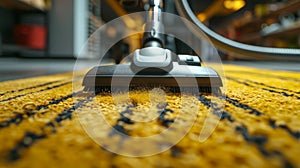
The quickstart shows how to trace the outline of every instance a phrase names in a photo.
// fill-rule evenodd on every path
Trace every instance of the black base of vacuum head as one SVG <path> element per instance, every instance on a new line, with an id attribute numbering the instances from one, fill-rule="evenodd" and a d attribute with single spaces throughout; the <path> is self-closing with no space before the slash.
<path id="1" fill-rule="evenodd" d="M 106 66 L 95 66 L 88 72 L 84 78 L 83 82 L 84 90 L 87 91 L 109 91 L 113 89 L 115 90 L 119 88 L 121 90 L 124 88 L 147 88 L 156 87 L 167 88 L 171 91 L 179 91 L 183 89 L 190 88 L 197 88 L 201 92 L 219 92 L 219 88 L 222 87 L 222 81 L 219 75 L 212 68 L 208 67 L 195 66 L 187 65 L 180 65 L 176 62 L 173 62 L 173 68 L 170 72 L 163 74 L 154 74 L 152 70 L 149 74 L 145 73 L 141 74 L 137 74 L 132 71 L 129 64 L 122 64 Z"/>

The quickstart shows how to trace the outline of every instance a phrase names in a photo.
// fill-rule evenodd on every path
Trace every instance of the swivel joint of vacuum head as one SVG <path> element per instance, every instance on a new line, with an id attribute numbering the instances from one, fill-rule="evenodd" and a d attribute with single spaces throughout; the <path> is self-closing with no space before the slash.
<path id="1" fill-rule="evenodd" d="M 170 50 L 161 48 L 159 47 L 147 47 L 145 48 L 139 49 L 134 52 L 131 64 L 131 70 L 136 73 L 141 74 L 147 75 L 148 74 L 165 74 L 171 71 L 173 67 L 172 60 L 172 54 Z"/>

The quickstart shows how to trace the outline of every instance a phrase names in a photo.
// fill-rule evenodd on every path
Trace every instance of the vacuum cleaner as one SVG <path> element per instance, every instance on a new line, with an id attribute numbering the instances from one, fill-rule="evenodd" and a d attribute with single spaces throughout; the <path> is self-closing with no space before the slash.
<path id="1" fill-rule="evenodd" d="M 201 60 L 198 56 L 192 55 L 180 55 L 172 53 L 170 50 L 165 48 L 165 40 L 164 27 L 162 15 L 163 8 L 163 0 L 149 0 L 149 10 L 142 41 L 142 48 L 134 51 L 130 58 L 130 62 L 126 64 L 121 64 L 105 66 L 94 66 L 85 76 L 83 81 L 84 91 L 101 91 L 105 90 L 109 91 L 113 89 L 132 88 L 144 88 L 153 87 L 168 88 L 168 90 L 177 91 L 184 88 L 192 88 L 197 89 L 201 92 L 219 92 L 220 87 L 222 87 L 222 80 L 216 71 L 209 67 L 203 66 L 201 64 Z"/>
<path id="2" fill-rule="evenodd" d="M 142 87 L 163 87 L 176 89 L 177 88 L 198 88 L 199 92 L 220 93 L 220 89 L 223 85 L 220 76 L 214 69 L 202 65 L 201 59 L 197 56 L 193 55 L 183 55 L 175 54 L 165 48 L 165 37 L 163 34 L 164 26 L 162 20 L 163 0 L 149 0 L 149 16 L 145 26 L 145 31 L 142 42 L 142 48 L 135 51 L 131 57 L 129 64 L 121 64 L 105 66 L 97 66 L 91 69 L 85 76 L 82 84 L 86 91 L 107 90 L 114 88 L 120 88 L 127 87 L 131 88 Z M 219 49 L 247 56 L 263 58 L 269 58 L 289 60 L 300 60 L 300 49 L 278 48 L 262 47 L 244 44 L 230 40 L 212 31 L 197 19 L 189 5 L 188 0 L 174 0 L 178 12 L 183 17 L 195 24 L 198 30 L 190 29 L 194 34 L 204 32 L 214 45 Z"/>

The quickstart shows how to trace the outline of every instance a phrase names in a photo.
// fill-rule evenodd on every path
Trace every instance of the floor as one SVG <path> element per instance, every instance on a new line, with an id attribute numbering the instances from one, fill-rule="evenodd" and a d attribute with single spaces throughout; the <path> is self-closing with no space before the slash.
<path id="1" fill-rule="evenodd" d="M 300 72 L 300 62 L 290 62 L 268 61 L 231 61 L 229 62 L 230 61 L 226 62 L 225 63 L 237 65 L 241 65 L 253 67 L 266 69 L 281 70 L 292 71 L 296 71 Z"/>
<path id="2" fill-rule="evenodd" d="M 226 76 L 226 91 L 221 97 L 220 94 L 196 93 L 194 89 L 189 89 L 184 92 L 175 93 L 169 92 L 165 93 L 162 89 L 138 89 L 131 92 L 102 92 L 98 94 L 91 92 L 83 92 L 80 79 L 82 74 L 73 75 L 69 73 L 0 83 L 0 167 L 29 168 L 52 167 L 106 167 L 110 168 L 115 167 L 212 167 L 216 168 L 233 167 L 300 167 L 300 81 L 300 72 L 287 72 L 259 69 L 230 65 L 223 65 Z M 72 60 L 68 65 L 68 60 L 19 60 L 18 68 L 22 69 L 24 61 L 29 62 L 26 67 L 31 66 L 30 61 L 38 65 L 31 68 L 35 70 L 39 67 L 48 73 L 52 70 L 60 71 L 59 67 L 63 66 L 64 70 L 72 69 Z M 256 66 L 281 67 L 296 67 L 296 64 L 252 63 Z M 13 62 L 5 65 L 12 68 Z"/>
<path id="3" fill-rule="evenodd" d="M 93 60 L 86 60 L 64 59 L 43 59 L 21 58 L 0 58 L 0 81 L 3 81 L 24 78 L 52 74 L 71 71 L 75 69 L 79 70 L 80 69 L 85 69 L 97 65 L 97 61 Z M 232 62 L 223 62 L 226 64 L 244 65 L 247 66 L 260 68 L 280 70 L 296 71 L 300 71 L 300 62 L 280 62 L 252 61 L 248 62 L 244 61 L 236 61 Z M 109 63 L 108 59 L 105 63 Z"/>
<path id="4" fill-rule="evenodd" d="M 75 59 L 43 59 L 21 58 L 0 58 L 0 81 L 3 81 L 24 78 L 45 75 L 58 73 L 72 71 L 76 66 L 76 69 L 83 69 L 91 67 L 96 64 L 95 60 L 80 60 L 76 61 Z"/>

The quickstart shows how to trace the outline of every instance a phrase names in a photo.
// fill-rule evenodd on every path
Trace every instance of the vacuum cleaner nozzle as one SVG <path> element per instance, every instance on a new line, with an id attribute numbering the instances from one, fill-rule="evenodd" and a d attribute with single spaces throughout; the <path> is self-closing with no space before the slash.
<path id="1" fill-rule="evenodd" d="M 161 73 L 152 73 L 155 71 L 144 71 L 142 74 L 136 73 L 131 69 L 130 64 L 124 64 L 105 66 L 97 66 L 91 69 L 85 76 L 83 81 L 83 85 L 86 91 L 93 91 L 97 92 L 102 91 L 109 91 L 118 89 L 121 90 L 124 88 L 136 89 L 137 88 L 146 88 L 159 87 L 164 88 L 173 92 L 183 91 L 181 89 L 195 88 L 199 90 L 199 92 L 220 93 L 220 87 L 222 87 L 222 82 L 220 77 L 213 69 L 209 67 L 205 67 L 188 65 L 181 65 L 177 62 L 172 62 L 173 67 L 171 71 L 163 74 Z"/>

